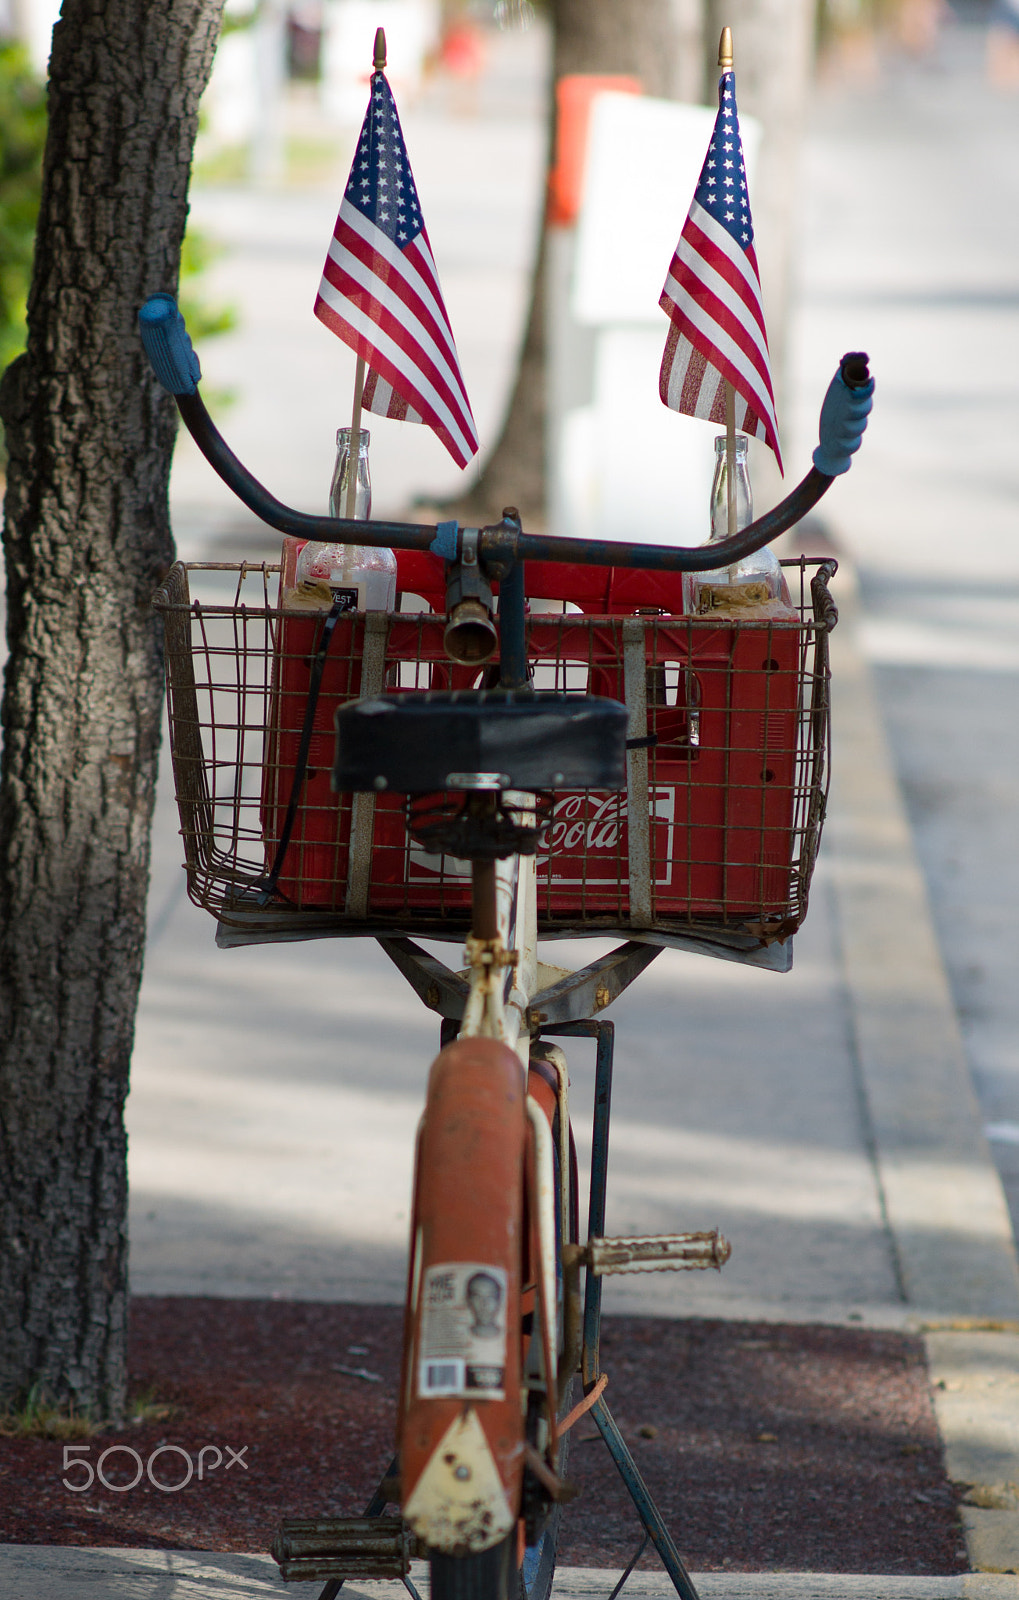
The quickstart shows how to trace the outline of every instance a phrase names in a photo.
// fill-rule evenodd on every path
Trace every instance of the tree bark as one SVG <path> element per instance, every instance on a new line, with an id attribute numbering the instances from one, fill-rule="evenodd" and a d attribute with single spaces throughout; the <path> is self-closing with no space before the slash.
<path id="1" fill-rule="evenodd" d="M 65 0 L 50 63 L 49 125 L 25 353 L 6 371 L 0 392 L 9 456 L 4 535 L 8 580 L 8 661 L 2 711 L 4 745 L 0 808 L 0 1403 L 12 1404 L 34 1387 L 56 1402 L 114 1419 L 124 1408 L 127 1315 L 126 1144 L 123 1115 L 143 954 L 150 828 L 160 727 L 162 647 L 148 596 L 173 557 L 166 493 L 175 427 L 173 408 L 147 371 L 136 330 L 136 311 L 150 292 L 176 288 L 199 98 L 211 68 L 224 0 Z"/>
<path id="2" fill-rule="evenodd" d="M 646 94 L 668 98 L 696 98 L 703 74 L 698 0 L 587 0 L 553 0 L 550 6 L 553 40 L 549 122 L 549 161 L 555 148 L 555 83 L 564 75 L 574 73 L 628 74 L 639 78 Z M 544 520 L 546 493 L 545 307 L 545 230 L 543 225 L 532 281 L 531 298 L 515 380 L 502 430 L 476 485 L 449 507 L 462 520 L 496 520 L 506 505 L 515 504 L 531 525 Z"/>

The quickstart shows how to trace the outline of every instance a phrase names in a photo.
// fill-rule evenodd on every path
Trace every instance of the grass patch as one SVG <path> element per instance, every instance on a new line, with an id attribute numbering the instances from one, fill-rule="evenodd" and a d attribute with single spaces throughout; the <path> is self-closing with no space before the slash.
<path id="1" fill-rule="evenodd" d="M 0 1436 L 12 1438 L 41 1438 L 61 1440 L 72 1440 L 90 1438 L 100 1431 L 103 1424 L 87 1413 L 79 1412 L 73 1404 L 58 1405 L 47 1398 L 40 1385 L 35 1385 L 29 1392 L 23 1405 L 14 1411 L 0 1414 Z"/>
<path id="2" fill-rule="evenodd" d="M 153 1389 L 146 1389 L 139 1392 L 127 1402 L 127 1419 L 132 1426 L 140 1426 L 154 1422 L 167 1420 L 175 1414 L 176 1408 L 171 1404 L 160 1399 Z"/>

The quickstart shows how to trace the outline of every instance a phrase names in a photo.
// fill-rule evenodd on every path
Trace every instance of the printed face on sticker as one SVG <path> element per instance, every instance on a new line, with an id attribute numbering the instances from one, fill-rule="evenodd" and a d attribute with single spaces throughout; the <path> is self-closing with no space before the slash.
<path id="1" fill-rule="evenodd" d="M 466 1285 L 465 1297 L 472 1319 L 471 1333 L 477 1338 L 502 1338 L 501 1316 L 502 1288 L 498 1280 L 488 1273 L 479 1272 L 472 1275 Z"/>

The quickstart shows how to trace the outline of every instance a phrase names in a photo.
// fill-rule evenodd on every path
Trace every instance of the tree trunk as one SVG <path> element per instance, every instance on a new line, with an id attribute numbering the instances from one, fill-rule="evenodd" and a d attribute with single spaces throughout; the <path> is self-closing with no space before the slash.
<path id="1" fill-rule="evenodd" d="M 1 712 L 5 739 L 0 802 L 0 1403 L 13 1403 L 33 1387 L 59 1403 L 116 1419 L 124 1402 L 127 1297 L 126 1144 L 123 1114 L 143 953 L 150 827 L 160 726 L 162 648 L 148 596 L 172 558 L 166 491 L 175 427 L 173 407 L 147 371 L 136 330 L 136 311 L 150 292 L 175 288 L 199 98 L 211 67 L 224 0 L 65 0 L 51 55 L 48 136 L 25 354 L 7 370 L 0 391 L 9 455 L 5 521 L 10 653 Z"/>
<path id="2" fill-rule="evenodd" d="M 646 94 L 668 98 L 696 98 L 703 73 L 698 0 L 591 0 L 552 0 L 553 55 L 550 94 L 550 158 L 555 138 L 555 84 L 562 75 L 574 73 L 628 74 L 639 78 Z M 532 282 L 531 300 L 515 380 L 502 432 L 483 469 L 478 483 L 449 508 L 462 520 L 497 520 L 504 506 L 514 503 L 531 525 L 544 518 L 546 494 L 545 306 L 545 231 L 543 226 Z"/>

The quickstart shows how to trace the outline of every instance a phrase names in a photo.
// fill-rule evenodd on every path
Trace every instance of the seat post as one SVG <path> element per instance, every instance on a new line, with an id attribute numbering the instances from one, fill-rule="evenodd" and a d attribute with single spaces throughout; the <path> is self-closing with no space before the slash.
<path id="1" fill-rule="evenodd" d="M 496 874 L 496 859 L 474 856 L 471 861 L 472 902 L 471 931 L 473 938 L 484 941 L 494 941 L 498 936 L 498 924 Z M 466 807 L 477 820 L 496 815 L 497 797 L 492 791 L 470 794 Z"/>
<path id="2" fill-rule="evenodd" d="M 476 940 L 493 941 L 498 935 L 497 903 L 496 898 L 496 861 L 475 859 L 472 863 L 472 920 L 471 933 Z"/>

